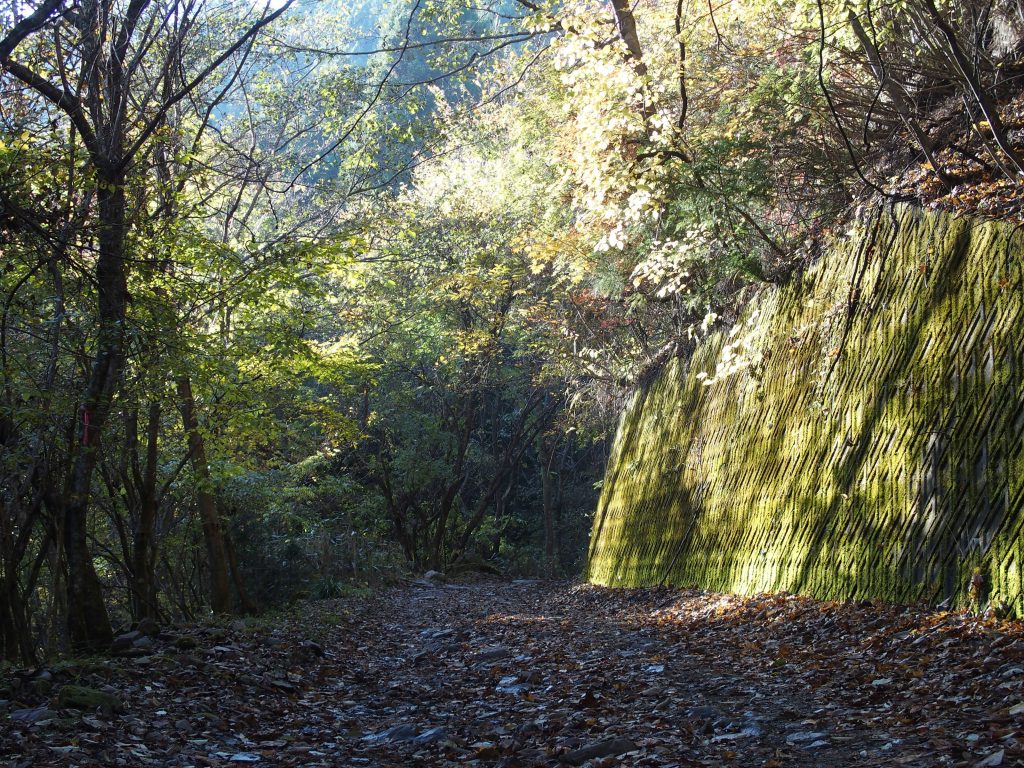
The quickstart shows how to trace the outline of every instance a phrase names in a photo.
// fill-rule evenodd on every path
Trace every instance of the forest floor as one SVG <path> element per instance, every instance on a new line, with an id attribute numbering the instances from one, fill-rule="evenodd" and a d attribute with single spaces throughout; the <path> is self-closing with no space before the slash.
<path id="1" fill-rule="evenodd" d="M 169 629 L 121 657 L 73 661 L 9 675 L 0 684 L 0 764 L 16 766 L 506 766 L 739 766 L 1020 765 L 1024 755 L 1024 631 L 1021 624 L 872 604 L 834 604 L 782 595 L 739 597 L 697 591 L 611 590 L 560 582 L 486 582 L 447 584 L 419 582 L 366 599 L 304 603 L 284 616 Z M 71 708 L 73 684 L 109 694 L 89 712 Z"/>

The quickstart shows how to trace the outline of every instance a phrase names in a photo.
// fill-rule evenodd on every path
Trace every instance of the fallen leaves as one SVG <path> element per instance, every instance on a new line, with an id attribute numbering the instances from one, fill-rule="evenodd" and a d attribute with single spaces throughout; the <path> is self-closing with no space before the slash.
<path id="1" fill-rule="evenodd" d="M 786 595 L 732 596 L 696 591 L 640 590 L 618 591 L 563 584 L 485 582 L 399 589 L 365 601 L 310 603 L 275 621 L 236 622 L 227 628 L 189 627 L 161 633 L 144 655 L 21 671 L 4 680 L 7 702 L 0 702 L 0 759 L 13 765 L 122 766 L 502 766 L 696 766 L 941 765 L 985 768 L 1018 763 L 1024 756 L 1024 634 L 1019 623 L 881 605 L 824 603 Z M 72 686 L 91 688 L 124 703 L 124 711 L 64 707 L 59 692 Z"/>
<path id="2" fill-rule="evenodd" d="M 1006 172 L 990 161 L 994 157 L 983 146 L 980 140 L 986 136 L 990 139 L 987 120 L 976 124 L 980 131 L 974 132 L 949 121 L 940 132 L 944 135 L 939 144 L 947 145 L 936 151 L 936 158 L 945 173 L 955 180 L 951 189 L 944 186 L 930 162 L 920 162 L 914 167 L 901 172 L 893 180 L 891 193 L 912 198 L 931 208 L 991 219 L 999 219 L 1018 224 L 1024 222 L 1024 180 L 1007 176 Z M 1001 107 L 1002 117 L 1018 145 L 1024 123 L 1024 96 L 1019 93 Z M 1009 276 L 1000 280 L 1001 289 L 1010 285 Z M 922 272 L 927 270 L 926 265 L 921 265 Z"/>

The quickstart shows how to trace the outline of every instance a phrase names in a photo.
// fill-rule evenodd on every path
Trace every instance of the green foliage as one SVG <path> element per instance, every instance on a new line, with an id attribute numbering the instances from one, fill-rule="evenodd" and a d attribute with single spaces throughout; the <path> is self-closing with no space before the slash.
<path id="1" fill-rule="evenodd" d="M 4 63 L 0 140 L 0 497 L 1 584 L 18 598 L 0 621 L 3 654 L 32 658 L 40 647 L 59 647 L 65 564 L 54 540 L 72 500 L 66 482 L 80 456 L 97 457 L 86 533 L 116 615 L 200 616 L 231 559 L 260 604 L 285 603 L 299 594 L 336 595 L 359 583 L 385 583 L 406 568 L 485 562 L 528 574 L 567 571 L 579 563 L 604 458 L 602 448 L 630 387 L 740 313 L 750 284 L 782 280 L 811 242 L 860 191 L 858 157 L 877 164 L 894 124 L 896 99 L 859 56 L 851 19 L 864 16 L 883 62 L 921 77 L 903 85 L 917 120 L 932 92 L 968 94 L 967 72 L 950 74 L 927 4 L 908 0 L 869 16 L 867 5 L 824 3 L 824 40 L 815 5 L 743 0 L 720 7 L 652 0 L 633 9 L 639 40 L 621 40 L 612 12 L 581 0 L 542 6 L 438 0 L 420 3 L 302 4 L 219 60 L 224 44 L 250 29 L 252 6 L 180 5 L 168 0 L 146 5 L 136 33 L 156 35 L 129 73 L 122 147 L 135 153 L 123 168 L 100 157 L 88 131 Z M 16 57 L 48 77 L 80 77 L 72 18 L 56 13 L 16 46 Z M 983 90 L 996 85 L 998 53 L 988 24 L 950 2 L 940 7 L 976 63 Z M 98 261 L 106 231 L 124 235 L 124 291 L 104 289 L 124 307 L 114 322 L 100 311 Z M 702 379 L 708 386 L 740 370 L 759 373 L 748 324 L 728 342 L 726 360 Z M 93 98 L 88 119 L 104 117 L 105 101 L 85 82 L 68 82 L 69 95 Z M 111 226 L 97 200 L 123 191 L 127 217 Z M 223 67 L 162 107 L 159 99 L 216 63 Z M 985 141 L 970 151 L 1008 168 L 1013 155 Z M 24 6 L 0 10 L 0 38 L 12 31 Z M 115 379 L 91 392 L 92 373 L 117 369 Z M 863 148 L 846 146 L 855 120 L 863 120 Z M 855 110 L 874 88 L 878 118 Z M 124 23 L 127 6 L 107 4 L 113 29 Z M 93 365 L 101 351 L 117 347 L 111 368 Z M 195 22 L 178 26 L 156 23 L 181 11 Z M 911 32 L 924 43 L 911 51 L 901 40 Z M 56 617 L 40 631 L 32 612 Z M 97 424 L 92 402 L 109 403 Z"/>
<path id="2" fill-rule="evenodd" d="M 274 471 L 244 473 L 224 482 L 219 495 L 232 522 L 232 533 L 237 543 L 240 564 L 255 598 L 263 605 L 282 605 L 303 592 L 320 597 L 341 597 L 352 581 L 377 585 L 390 582 L 404 571 L 404 563 L 399 554 L 382 540 L 377 506 L 372 501 L 373 491 L 354 482 L 351 477 L 337 471 L 338 456 L 321 453 Z"/>

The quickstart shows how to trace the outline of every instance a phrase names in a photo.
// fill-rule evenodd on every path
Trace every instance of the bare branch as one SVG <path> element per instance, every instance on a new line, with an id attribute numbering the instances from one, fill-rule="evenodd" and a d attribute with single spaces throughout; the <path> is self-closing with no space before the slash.
<path id="1" fill-rule="evenodd" d="M 272 23 L 289 9 L 296 0 L 287 0 L 278 10 L 264 16 L 253 24 L 246 32 L 180 89 L 163 102 L 157 112 L 149 121 L 125 153 L 121 163 L 122 168 L 126 167 L 154 132 L 162 123 L 165 116 L 173 106 L 187 97 L 239 50 L 245 46 L 262 30 Z"/>

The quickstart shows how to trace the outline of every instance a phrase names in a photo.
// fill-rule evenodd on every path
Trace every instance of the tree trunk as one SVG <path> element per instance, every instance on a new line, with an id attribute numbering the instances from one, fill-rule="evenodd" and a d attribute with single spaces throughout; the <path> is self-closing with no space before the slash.
<path id="1" fill-rule="evenodd" d="M 28 611 L 26 592 L 21 585 L 19 572 L 30 538 L 28 534 L 34 525 L 31 514 L 22 509 L 18 501 L 18 496 L 14 496 L 9 504 L 0 496 L 0 660 L 30 663 L 35 661 Z M 6 447 L 0 441 L 0 448 Z M 0 425 L 0 434 L 4 426 Z"/>
<path id="2" fill-rule="evenodd" d="M 97 195 L 99 216 L 98 255 L 96 270 L 99 314 L 97 352 L 82 400 L 78 448 L 74 461 L 64 515 L 64 543 L 68 569 L 67 599 L 69 636 L 72 648 L 75 652 L 93 652 L 106 650 L 112 642 L 112 632 L 100 584 L 87 543 L 89 506 L 92 476 L 98 459 L 101 435 L 109 414 L 112 398 L 119 384 L 124 362 L 124 326 L 127 304 L 127 272 L 124 250 L 127 225 L 126 204 L 123 175 L 104 173 L 102 168 L 97 181 Z"/>
<path id="3" fill-rule="evenodd" d="M 35 663 L 35 651 L 26 602 L 18 587 L 17 581 L 8 574 L 0 578 L 0 660 L 14 662 Z"/>
<path id="4" fill-rule="evenodd" d="M 154 543 L 154 531 L 157 503 L 157 479 L 158 445 L 161 409 L 159 402 L 150 403 L 146 435 L 147 445 L 146 460 L 140 497 L 139 512 L 133 537 L 132 566 L 132 613 L 135 618 L 158 618 L 159 611 L 155 578 L 156 553 Z"/>
<path id="5" fill-rule="evenodd" d="M 642 49 L 640 44 L 630 0 L 611 0 L 617 28 L 620 36 L 627 48 L 629 57 L 633 62 L 634 70 L 641 76 L 645 75 L 647 70 L 643 58 Z"/>
<path id="6" fill-rule="evenodd" d="M 258 612 L 259 608 L 255 601 L 250 597 L 244 584 L 232 538 L 229 532 L 225 532 L 224 537 L 226 550 L 231 574 L 242 612 L 248 614 L 254 614 Z"/>
<path id="7" fill-rule="evenodd" d="M 1024 161 L 1010 142 L 996 104 L 986 90 L 977 71 L 958 42 L 955 31 L 939 10 L 933 0 L 923 0 L 924 5 L 932 21 L 939 30 L 956 67 L 963 79 L 963 83 L 974 98 L 989 125 L 994 141 L 1006 157 L 1013 165 L 1017 175 L 1024 174 Z"/>
<path id="8" fill-rule="evenodd" d="M 546 575 L 551 576 L 555 572 L 556 534 L 554 515 L 555 511 L 555 496 L 552 469 L 557 447 L 556 441 L 542 439 L 541 443 L 542 453 L 542 487 L 544 535 L 545 569 Z"/>
<path id="9" fill-rule="evenodd" d="M 229 562 L 224 533 L 211 487 L 211 480 L 205 450 L 205 443 L 199 428 L 191 382 L 187 375 L 178 376 L 176 383 L 180 410 L 189 445 L 193 470 L 197 483 L 197 502 L 207 549 L 210 578 L 211 605 L 215 613 L 229 612 L 231 605 L 231 594 L 229 572 Z"/>
<path id="10" fill-rule="evenodd" d="M 931 141 L 917 120 L 916 107 L 908 95 L 888 75 L 880 54 L 871 38 L 861 24 L 857 15 L 852 9 L 848 9 L 847 17 L 853 31 L 865 53 L 869 68 L 881 88 L 889 98 L 900 119 L 912 134 L 939 179 L 947 189 L 952 187 L 955 181 L 939 164 Z"/>

